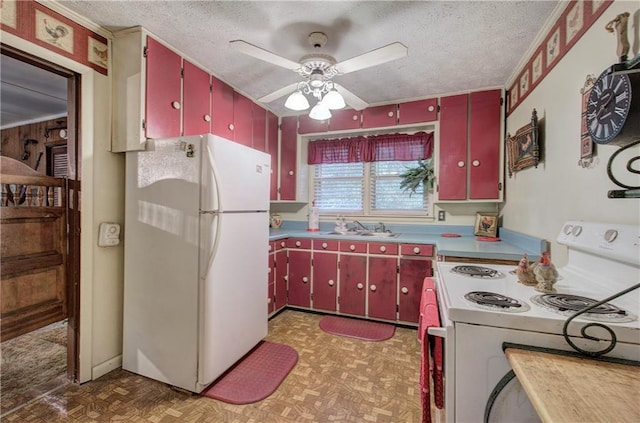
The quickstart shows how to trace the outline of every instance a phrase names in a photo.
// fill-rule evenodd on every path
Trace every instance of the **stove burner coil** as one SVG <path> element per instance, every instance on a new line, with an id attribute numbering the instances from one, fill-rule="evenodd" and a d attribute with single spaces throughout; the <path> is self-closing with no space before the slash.
<path id="1" fill-rule="evenodd" d="M 540 305 L 552 307 L 562 312 L 569 311 L 580 311 L 598 302 L 595 300 L 590 298 L 568 294 L 546 294 L 535 297 Z M 588 311 L 587 313 L 605 315 L 614 315 L 627 316 L 627 312 L 609 303 L 605 303 Z"/>
<path id="2" fill-rule="evenodd" d="M 480 266 L 470 265 L 460 265 L 452 268 L 451 272 L 463 275 L 477 278 L 490 279 L 496 279 L 505 276 L 500 272 L 494 269 L 489 268 Z"/>
<path id="3" fill-rule="evenodd" d="M 492 292 L 480 291 L 473 291 L 465 294 L 464 298 L 476 304 L 501 308 L 503 309 L 518 308 L 522 307 L 522 304 L 516 299 Z"/>

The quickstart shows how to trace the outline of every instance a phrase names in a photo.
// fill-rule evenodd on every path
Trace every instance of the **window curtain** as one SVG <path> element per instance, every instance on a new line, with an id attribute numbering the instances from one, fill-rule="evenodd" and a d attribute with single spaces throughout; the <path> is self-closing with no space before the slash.
<path id="1" fill-rule="evenodd" d="M 433 133 L 419 132 L 414 134 L 388 134 L 337 139 L 325 139 L 308 142 L 308 164 L 348 163 L 359 162 L 392 161 L 407 161 L 422 160 L 430 158 L 433 152 Z"/>

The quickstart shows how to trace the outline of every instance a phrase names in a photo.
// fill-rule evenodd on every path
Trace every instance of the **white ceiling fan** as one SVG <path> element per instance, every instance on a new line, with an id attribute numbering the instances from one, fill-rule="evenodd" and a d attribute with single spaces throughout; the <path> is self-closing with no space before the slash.
<path id="1" fill-rule="evenodd" d="M 295 71 L 304 79 L 300 82 L 291 84 L 258 99 L 259 102 L 269 103 L 290 93 L 285 106 L 293 110 L 305 110 L 310 106 L 305 96 L 310 94 L 317 99 L 317 104 L 312 109 L 309 116 L 315 119 L 326 119 L 331 116 L 329 109 L 340 109 L 347 104 L 354 109 L 361 110 L 367 107 L 367 103 L 348 90 L 332 81 L 333 76 L 346 74 L 401 58 L 407 55 L 407 47 L 398 42 L 393 43 L 341 62 L 337 62 L 332 56 L 317 52 L 303 56 L 298 63 L 241 40 L 230 41 L 230 47 L 238 51 L 270 63 Z M 321 32 L 312 32 L 307 39 L 314 49 L 320 49 L 327 43 L 327 36 Z"/>

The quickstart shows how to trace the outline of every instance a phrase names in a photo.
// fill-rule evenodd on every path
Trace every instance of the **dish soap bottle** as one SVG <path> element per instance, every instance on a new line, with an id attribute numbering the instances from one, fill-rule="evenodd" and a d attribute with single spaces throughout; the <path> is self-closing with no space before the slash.
<path id="1" fill-rule="evenodd" d="M 319 211 L 317 207 L 315 207 L 315 201 L 312 201 L 311 205 L 309 207 L 309 212 L 308 216 L 309 218 L 308 227 L 307 231 L 315 232 L 319 231 Z"/>

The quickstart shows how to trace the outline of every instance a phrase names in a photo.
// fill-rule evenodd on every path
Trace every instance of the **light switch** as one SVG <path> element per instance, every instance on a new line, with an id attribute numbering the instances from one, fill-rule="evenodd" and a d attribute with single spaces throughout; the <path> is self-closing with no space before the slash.
<path id="1" fill-rule="evenodd" d="M 99 235 L 98 246 L 105 247 L 117 246 L 120 242 L 119 235 L 120 237 L 120 225 L 116 223 L 104 222 L 99 225 Z"/>

